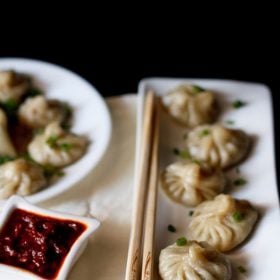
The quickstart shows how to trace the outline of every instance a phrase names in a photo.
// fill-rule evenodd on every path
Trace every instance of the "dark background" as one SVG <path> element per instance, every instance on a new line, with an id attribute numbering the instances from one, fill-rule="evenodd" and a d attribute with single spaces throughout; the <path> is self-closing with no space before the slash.
<path id="1" fill-rule="evenodd" d="M 116 49 L 108 49 L 100 47 L 80 47 L 69 50 L 66 45 L 49 46 L 42 49 L 35 46 L 26 45 L 20 46 L 4 47 L 0 45 L 0 57 L 15 57 L 32 58 L 57 64 L 65 67 L 81 75 L 94 84 L 103 96 L 117 95 L 137 91 L 137 85 L 140 79 L 153 76 L 174 77 L 187 77 L 210 78 L 229 79 L 249 81 L 263 83 L 271 88 L 275 105 L 279 105 L 279 98 L 277 93 L 279 89 L 276 75 L 277 63 L 276 58 L 268 51 L 263 55 L 248 49 L 241 54 L 236 55 L 232 53 L 218 52 L 222 49 L 211 50 L 207 52 L 199 49 L 194 52 L 191 50 L 180 48 L 161 49 L 159 45 L 148 50 L 139 48 L 139 50 L 126 46 L 116 46 Z"/>
<path id="2" fill-rule="evenodd" d="M 198 42 L 191 41 L 183 43 L 175 41 L 168 44 L 148 41 L 143 44 L 139 45 L 136 39 L 121 44 L 122 38 L 114 38 L 106 41 L 102 44 L 93 42 L 80 41 L 80 45 L 73 46 L 69 40 L 59 44 L 55 41 L 38 42 L 34 41 L 28 44 L 0 44 L 0 57 L 21 57 L 38 59 L 61 65 L 75 72 L 89 80 L 100 92 L 104 97 L 128 93 L 135 93 L 140 79 L 151 76 L 174 77 L 187 77 L 212 78 L 242 80 L 263 83 L 270 87 L 273 99 L 276 152 L 279 156 L 279 129 L 276 124 L 280 116 L 279 109 L 280 102 L 279 93 L 279 85 L 276 74 L 277 64 L 277 59 L 271 48 L 256 48 L 258 40 L 246 45 L 242 40 L 237 44 L 232 45 L 230 41 L 223 40 L 218 44 L 213 44 L 209 40 Z M 277 160 L 277 174 L 279 174 L 279 164 Z M 262 121 L 261 116 L 255 121 Z"/>

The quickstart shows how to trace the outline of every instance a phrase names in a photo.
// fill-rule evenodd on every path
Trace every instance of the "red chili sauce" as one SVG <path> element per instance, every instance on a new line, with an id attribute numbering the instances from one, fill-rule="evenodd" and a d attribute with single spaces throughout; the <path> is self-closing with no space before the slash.
<path id="1" fill-rule="evenodd" d="M 0 232 L 0 261 L 1 263 L 25 269 L 36 274 L 45 279 L 54 279 L 57 275 L 65 259 L 73 244 L 77 239 L 86 229 L 86 225 L 75 221 L 59 219 L 40 215 L 20 209 L 14 209 L 7 221 L 2 228 Z"/>

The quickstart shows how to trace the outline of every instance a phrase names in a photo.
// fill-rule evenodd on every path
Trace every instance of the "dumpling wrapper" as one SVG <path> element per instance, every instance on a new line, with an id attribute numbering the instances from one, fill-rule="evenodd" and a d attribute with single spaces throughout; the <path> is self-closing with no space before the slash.
<path id="1" fill-rule="evenodd" d="M 218 111 L 216 101 L 213 93 L 209 91 L 200 91 L 197 86 L 187 85 L 180 85 L 162 97 L 162 103 L 165 108 L 170 115 L 178 122 L 190 128 L 192 128 L 198 125 L 211 123 L 215 121 L 218 115 Z"/>
<path id="2" fill-rule="evenodd" d="M 232 269 L 231 264 L 227 257 L 210 246 L 205 242 L 188 241 L 186 245 L 182 246 L 175 245 L 176 243 L 163 249 L 160 254 L 159 261 L 159 270 L 162 280 L 228 280 L 232 279 Z"/>
<path id="3" fill-rule="evenodd" d="M 204 170 L 202 168 L 199 164 L 190 162 L 175 162 L 167 167 L 163 173 L 161 177 L 161 185 L 163 190 L 167 195 L 172 200 L 185 206 L 196 206 L 200 203 L 205 200 L 210 200 L 223 191 L 225 184 L 225 177 L 221 171 L 207 172 Z"/>
<path id="4" fill-rule="evenodd" d="M 48 125 L 43 133 L 36 135 L 28 146 L 28 151 L 33 160 L 40 164 L 44 166 L 63 167 L 67 165 L 71 164 L 80 158 L 85 152 L 87 147 L 88 141 L 85 137 L 76 135 L 69 132 L 61 128 L 60 124 L 57 122 L 53 122 Z"/>
<path id="5" fill-rule="evenodd" d="M 243 160 L 247 155 L 249 151 L 251 142 L 249 136 L 244 132 L 240 130 L 230 129 L 224 127 L 220 125 L 202 125 L 204 126 L 199 126 L 190 131 L 187 137 L 186 142 L 188 150 L 191 156 L 203 164 L 207 167 L 212 168 L 222 168 L 222 169 L 234 166 Z"/>
<path id="6" fill-rule="evenodd" d="M 212 246 L 222 252 L 229 251 L 244 241 L 248 236 L 252 230 L 258 218 L 258 213 L 247 200 L 238 200 L 233 198 L 229 195 L 221 194 L 211 201 L 206 201 L 197 206 L 193 214 L 189 227 L 189 237 L 198 241 L 207 241 Z"/>
<path id="7" fill-rule="evenodd" d="M 44 127 L 51 123 L 55 121 L 61 123 L 65 118 L 65 111 L 62 103 L 58 101 L 52 100 L 48 100 L 43 96 L 37 96 L 32 98 L 29 98 L 20 106 L 18 115 L 21 122 L 22 123 L 31 128 L 39 128 Z"/>
<path id="8" fill-rule="evenodd" d="M 0 156 L 7 156 L 12 157 L 16 156 L 16 151 L 10 138 L 8 131 L 8 122 L 7 117 L 5 113 L 1 108 L 0 110 Z"/>
<path id="9" fill-rule="evenodd" d="M 23 75 L 11 70 L 7 70 L 9 71 L 0 71 L 0 102 L 5 102 L 9 100 L 12 100 L 18 103 L 23 95 L 25 94 L 30 87 L 30 79 Z"/>
<path id="10" fill-rule="evenodd" d="M 18 160 L 11 161 L 1 165 L 0 168 L 0 198 L 5 199 L 13 195 L 13 194 L 17 194 L 22 196 L 26 196 L 32 194 L 36 192 L 45 186 L 46 186 L 47 182 L 44 176 L 43 169 L 39 166 L 23 159 L 16 159 Z"/>

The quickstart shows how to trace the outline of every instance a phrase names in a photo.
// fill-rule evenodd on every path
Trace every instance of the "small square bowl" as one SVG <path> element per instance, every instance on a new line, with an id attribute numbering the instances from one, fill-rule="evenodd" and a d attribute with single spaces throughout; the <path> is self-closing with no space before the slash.
<path id="1" fill-rule="evenodd" d="M 76 239 L 71 246 L 55 276 L 52 278 L 43 278 L 35 273 L 25 269 L 15 266 L 5 264 L 0 261 L 0 270 L 6 273 L 13 274 L 20 279 L 28 279 L 37 280 L 41 279 L 56 280 L 65 280 L 71 268 L 83 252 L 86 247 L 88 240 L 89 236 L 100 226 L 100 222 L 96 219 L 81 217 L 77 216 L 58 212 L 41 208 L 33 205 L 28 202 L 22 198 L 18 196 L 12 196 L 6 203 L 1 212 L 0 217 L 0 234 L 2 233 L 3 227 L 9 219 L 12 212 L 16 209 L 24 210 L 33 214 L 41 216 L 52 219 L 61 220 L 71 221 L 79 223 L 85 226 L 85 228 Z"/>

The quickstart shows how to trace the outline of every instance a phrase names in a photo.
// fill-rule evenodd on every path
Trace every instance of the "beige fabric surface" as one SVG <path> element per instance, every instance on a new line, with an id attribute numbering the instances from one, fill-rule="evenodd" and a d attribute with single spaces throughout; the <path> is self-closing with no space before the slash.
<path id="1" fill-rule="evenodd" d="M 111 114 L 113 125 L 113 132 L 109 148 L 100 164 L 82 181 L 67 192 L 48 202 L 41 204 L 41 206 L 78 215 L 93 216 L 101 221 L 101 226 L 91 238 L 85 251 L 72 270 L 68 278 L 70 280 L 117 280 L 124 279 L 126 261 L 128 246 L 132 205 L 132 192 L 134 168 L 135 139 L 136 121 L 136 95 L 125 95 L 125 96 L 109 98 L 107 101 Z"/>

